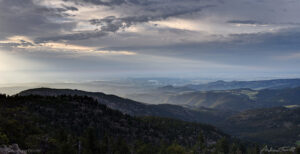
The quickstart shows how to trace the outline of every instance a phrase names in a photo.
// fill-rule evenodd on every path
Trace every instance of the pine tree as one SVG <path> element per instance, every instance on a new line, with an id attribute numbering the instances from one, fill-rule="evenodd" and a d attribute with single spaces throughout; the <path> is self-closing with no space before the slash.
<path id="1" fill-rule="evenodd" d="M 202 132 L 200 132 L 197 139 L 196 143 L 193 147 L 193 153 L 205 153 L 206 151 L 206 146 L 205 139 Z"/>
<path id="2" fill-rule="evenodd" d="M 219 140 L 218 141 L 216 145 L 216 152 L 219 154 L 228 154 L 229 152 L 229 145 L 227 139 L 224 137 Z"/>

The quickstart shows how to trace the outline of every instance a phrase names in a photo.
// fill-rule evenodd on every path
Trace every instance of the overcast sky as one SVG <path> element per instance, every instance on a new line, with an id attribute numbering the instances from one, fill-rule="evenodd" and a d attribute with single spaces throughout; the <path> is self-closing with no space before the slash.
<path id="1" fill-rule="evenodd" d="M 300 77 L 300 0 L 294 0 L 0 0 L 0 83 L 41 81 L 45 82 L 99 80 L 103 78 L 122 77 L 204 77 L 252 79 L 263 77 L 283 78 L 287 77 L 291 78 Z"/>

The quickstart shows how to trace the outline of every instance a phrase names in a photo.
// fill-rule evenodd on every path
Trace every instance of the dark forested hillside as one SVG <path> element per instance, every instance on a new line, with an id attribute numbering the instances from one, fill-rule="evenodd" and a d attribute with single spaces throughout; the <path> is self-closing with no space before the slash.
<path id="1" fill-rule="evenodd" d="M 216 114 L 215 112 L 211 112 L 207 110 L 199 110 L 189 109 L 189 108 L 176 105 L 166 104 L 161 104 L 157 105 L 141 103 L 128 99 L 123 98 L 113 95 L 107 95 L 103 93 L 97 92 L 87 92 L 78 90 L 62 89 L 38 88 L 36 89 L 32 89 L 24 91 L 18 94 L 18 95 L 22 96 L 33 95 L 50 96 L 69 95 L 88 96 L 93 98 L 97 100 L 100 104 L 104 104 L 113 109 L 121 111 L 123 113 L 128 114 L 134 116 L 152 116 L 172 118 L 188 121 L 194 122 L 211 123 L 215 121 L 221 121 L 225 116 L 232 115 L 228 112 L 219 112 Z"/>
<path id="2" fill-rule="evenodd" d="M 68 96 L 64 95 L 55 97 L 51 96 L 17 96 L 9 97 L 4 95 L 0 95 L 0 145 L 16 143 L 23 149 L 32 149 L 39 150 L 46 153 L 78 153 L 78 151 L 85 153 L 144 153 L 143 150 L 153 150 L 152 153 L 158 153 L 162 150 L 178 150 L 184 151 L 188 149 L 192 150 L 195 145 L 197 145 L 200 136 L 207 147 L 222 138 L 228 136 L 211 126 L 201 124 L 185 122 L 177 120 L 150 117 L 136 118 L 108 108 L 104 105 L 100 104 L 92 98 L 80 96 Z"/>
<path id="3" fill-rule="evenodd" d="M 158 105 L 149 105 L 111 95 L 106 95 L 102 93 L 93 93 L 75 90 L 53 89 L 42 88 L 23 91 L 19 96 L 43 95 L 44 96 L 58 96 L 60 97 L 64 95 L 83 96 L 87 95 L 96 100 L 98 103 L 107 105 L 124 113 L 128 113 L 134 116 L 153 116 L 173 118 L 189 121 L 207 122 L 216 126 L 228 134 L 251 141 L 251 142 L 264 143 L 276 145 L 292 145 L 299 140 L 299 122 L 297 121 L 299 112 L 297 109 L 289 109 L 285 107 L 280 107 L 278 113 L 276 108 L 266 109 L 255 109 L 248 111 L 247 110 L 239 112 L 224 111 L 200 107 L 191 106 L 185 105 L 189 108 L 173 105 L 164 104 Z M 256 107 L 280 106 L 295 107 L 298 99 L 299 88 L 294 88 L 290 89 L 266 90 L 257 91 L 248 89 L 229 90 L 225 91 L 206 92 L 204 99 L 211 100 L 217 100 L 222 103 L 218 103 L 216 104 L 231 105 L 226 101 L 231 102 L 233 107 L 240 107 L 236 104 L 243 106 L 243 102 L 239 102 L 239 97 L 242 100 L 248 100 L 251 105 L 256 105 Z M 138 118 L 139 120 L 153 123 L 153 125 L 165 134 L 171 133 L 184 134 L 187 132 L 191 133 L 194 127 L 184 127 L 189 123 L 174 121 L 170 119 L 154 118 Z M 189 144 L 188 138 L 180 143 Z M 187 129 L 168 129 L 178 127 Z M 172 138 L 174 141 L 174 134 L 166 138 Z M 232 101 L 231 97 L 236 98 L 236 101 Z M 162 127 L 166 124 L 170 124 L 168 127 Z M 198 100 L 194 99 L 191 95 L 190 100 Z M 207 93 L 215 93 L 215 95 L 209 94 Z M 271 136 L 276 136 L 276 139 L 275 139 Z M 176 126 L 172 125 L 176 123 Z M 224 93 L 229 93 L 225 95 Z M 287 133 L 282 133 L 283 131 Z"/>
<path id="4" fill-rule="evenodd" d="M 247 139 L 258 142 L 267 144 L 282 145 L 292 145 L 299 141 L 300 141 L 300 107 L 293 107 L 289 108 L 283 107 L 277 107 L 275 108 L 271 108 L 251 110 L 239 113 L 227 119 L 223 127 L 228 133 Z"/>

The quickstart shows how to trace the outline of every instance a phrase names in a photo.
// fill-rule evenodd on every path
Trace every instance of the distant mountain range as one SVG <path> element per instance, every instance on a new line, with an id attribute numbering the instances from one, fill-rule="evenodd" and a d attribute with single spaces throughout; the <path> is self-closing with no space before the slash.
<path id="1" fill-rule="evenodd" d="M 159 91 L 141 94 L 130 95 L 129 98 L 144 102 L 158 104 L 171 104 L 182 105 L 194 108 L 204 107 L 213 109 L 239 111 L 258 108 L 266 108 L 279 106 L 292 105 L 300 105 L 300 87 L 295 88 L 271 89 L 256 90 L 248 89 L 221 90 L 207 91 L 200 91 L 170 92 L 171 91 L 165 92 Z"/>
<path id="2" fill-rule="evenodd" d="M 168 85 L 181 85 L 181 86 L 193 83 L 195 83 L 187 79 L 165 78 L 125 78 L 125 79 L 121 78 L 119 79 L 101 80 L 97 81 L 77 82 L 63 82 L 45 83 L 41 82 L 10 84 L 0 84 L 0 93 L 4 93 L 6 94 L 13 95 L 18 93 L 24 90 L 29 89 L 44 87 L 64 89 L 78 89 L 86 91 L 97 92 L 99 91 L 120 96 L 124 96 L 130 94 L 144 92 Z"/>
<path id="3" fill-rule="evenodd" d="M 227 82 L 220 80 L 215 82 L 211 82 L 206 84 L 190 85 L 187 85 L 180 88 L 183 88 L 195 90 L 207 91 L 212 90 L 226 90 L 235 89 L 248 88 L 256 90 L 263 89 L 273 89 L 290 88 L 299 87 L 300 85 L 300 79 L 275 79 L 273 80 L 269 80 L 249 81 L 235 81 Z"/>

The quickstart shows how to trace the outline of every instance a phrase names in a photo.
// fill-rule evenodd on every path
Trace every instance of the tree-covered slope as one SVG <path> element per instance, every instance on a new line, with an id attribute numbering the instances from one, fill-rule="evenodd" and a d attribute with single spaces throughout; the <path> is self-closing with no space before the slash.
<path id="1" fill-rule="evenodd" d="M 177 105 L 165 104 L 161 104 L 155 105 L 142 103 L 128 99 L 123 98 L 113 95 L 107 95 L 103 93 L 97 92 L 87 92 L 78 90 L 62 89 L 38 88 L 36 89 L 30 89 L 22 92 L 17 95 L 24 96 L 32 95 L 49 96 L 72 95 L 84 96 L 88 96 L 93 98 L 97 100 L 100 104 L 104 104 L 113 109 L 118 110 L 124 113 L 135 116 L 152 116 L 172 118 L 178 119 L 186 121 L 198 122 L 207 123 L 211 123 L 215 121 L 219 121 L 224 118 L 224 114 L 229 114 L 227 113 L 223 113 L 217 114 L 209 112 L 202 110 L 196 110 L 181 106 Z"/>
<path id="2" fill-rule="evenodd" d="M 242 138 L 257 142 L 269 144 L 282 145 L 292 145 L 299 141 L 300 141 L 300 108 L 298 107 L 293 108 L 279 107 L 274 108 L 258 109 L 246 111 L 240 113 L 228 118 L 224 124 L 222 128 L 232 135 L 238 136 Z"/>
<path id="3" fill-rule="evenodd" d="M 97 153 L 101 153 L 105 151 L 122 150 L 125 154 L 127 150 L 137 150 L 146 144 L 152 145 L 157 148 L 164 145 L 169 145 L 176 143 L 175 145 L 186 147 L 191 147 L 196 144 L 199 135 L 202 134 L 206 142 L 214 142 L 223 137 L 228 136 L 211 126 L 196 123 L 192 123 L 169 119 L 149 117 L 141 118 L 136 118 L 111 109 L 91 98 L 80 96 L 59 96 L 55 97 L 51 96 L 18 96 L 8 97 L 4 95 L 0 95 L 0 144 L 10 144 L 15 143 L 19 144 L 22 149 L 33 149 L 48 153 L 75 153 L 81 151 L 84 153 L 89 153 L 89 149 Z"/>

